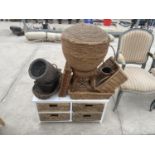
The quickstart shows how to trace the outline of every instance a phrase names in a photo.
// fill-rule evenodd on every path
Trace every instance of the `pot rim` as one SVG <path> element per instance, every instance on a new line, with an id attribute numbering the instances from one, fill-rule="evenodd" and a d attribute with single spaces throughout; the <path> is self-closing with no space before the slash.
<path id="1" fill-rule="evenodd" d="M 31 78 L 36 80 L 41 78 L 47 73 L 48 67 L 47 68 L 48 64 L 48 63 L 45 59 L 39 58 L 35 60 L 31 63 L 28 71 Z M 32 66 L 38 61 L 40 61 L 44 63 L 45 65 L 45 70 L 43 74 L 37 77 L 32 75 L 34 74 L 31 73 Z"/>

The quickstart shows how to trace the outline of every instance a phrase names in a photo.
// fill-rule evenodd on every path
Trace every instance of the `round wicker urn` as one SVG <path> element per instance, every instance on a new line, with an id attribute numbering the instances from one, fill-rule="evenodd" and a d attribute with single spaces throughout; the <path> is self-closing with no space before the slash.
<path id="1" fill-rule="evenodd" d="M 107 53 L 110 40 L 110 39 L 107 33 L 100 28 L 96 26 L 92 25 L 84 24 L 77 24 L 65 30 L 62 35 L 62 47 L 64 55 L 67 61 L 70 65 L 73 68 L 78 71 L 87 72 L 95 70 L 98 65 L 102 62 Z"/>

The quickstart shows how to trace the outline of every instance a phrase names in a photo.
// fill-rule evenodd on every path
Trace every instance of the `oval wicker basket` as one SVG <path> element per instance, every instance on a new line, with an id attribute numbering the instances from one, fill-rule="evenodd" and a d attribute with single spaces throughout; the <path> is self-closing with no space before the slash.
<path id="1" fill-rule="evenodd" d="M 103 60 L 107 53 L 110 39 L 108 35 L 108 34 L 98 27 L 93 25 L 81 24 L 76 24 L 76 25 L 69 28 L 64 31 L 62 35 L 62 47 L 64 55 L 71 67 L 77 70 L 82 71 L 90 71 L 95 69 Z"/>

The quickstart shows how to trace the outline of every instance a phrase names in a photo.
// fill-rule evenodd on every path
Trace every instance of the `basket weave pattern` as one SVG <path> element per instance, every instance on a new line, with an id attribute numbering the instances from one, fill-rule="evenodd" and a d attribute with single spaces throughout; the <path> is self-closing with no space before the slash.
<path id="1" fill-rule="evenodd" d="M 90 104 L 86 103 L 88 104 L 84 103 L 79 103 L 77 104 L 73 104 L 73 109 L 72 107 L 74 113 L 75 112 L 102 112 L 104 107 L 104 104 Z"/>
<path id="2" fill-rule="evenodd" d="M 117 64 L 111 56 L 107 61 L 102 64 L 99 68 L 103 68 L 107 66 L 111 68 L 113 72 L 114 73 L 110 76 L 102 83 L 98 86 L 95 86 L 95 90 L 97 90 L 103 93 L 114 92 L 114 90 L 127 80 L 127 77 L 122 70 Z"/>
<path id="3" fill-rule="evenodd" d="M 70 69 L 68 73 L 66 65 L 65 68 L 62 81 L 59 96 L 67 95 L 67 89 L 69 94 L 73 99 L 99 99 L 108 98 L 114 93 L 115 89 L 127 79 L 126 75 L 123 72 L 120 68 L 115 62 L 113 58 L 109 58 L 105 63 L 104 59 L 107 53 L 109 45 L 110 40 L 108 35 L 101 29 L 95 26 L 88 25 L 84 24 L 77 24 L 69 28 L 64 31 L 62 35 L 62 47 L 64 55 L 66 59 L 66 62 Z M 102 61 L 102 65 L 98 68 L 98 67 Z"/>
<path id="4" fill-rule="evenodd" d="M 106 56 L 110 40 L 109 36 L 101 29 L 95 26 L 82 24 L 78 24 L 76 25 L 71 27 L 64 31 L 62 35 L 62 47 L 64 55 L 67 60 L 67 61 L 73 69 L 80 71 L 84 71 L 87 72 L 95 69 L 101 62 L 104 58 Z"/>
<path id="5" fill-rule="evenodd" d="M 40 113 L 39 116 L 41 121 L 60 121 L 69 120 L 70 119 L 70 115 L 68 114 L 63 113 L 59 114 L 61 113 L 57 114 L 58 113 L 54 114 L 46 114 L 42 113 L 44 114 Z"/>
<path id="6" fill-rule="evenodd" d="M 92 121 L 99 121 L 101 119 L 102 113 L 73 113 L 73 122 L 77 122 Z"/>
<path id="7" fill-rule="evenodd" d="M 102 61 L 106 55 L 108 50 L 108 43 L 95 45 L 78 45 L 74 43 L 72 43 L 64 39 L 62 39 L 62 48 L 64 52 L 64 54 L 68 62 L 71 66 L 73 68 L 79 71 L 85 71 L 85 72 L 94 70 Z"/>
<path id="8" fill-rule="evenodd" d="M 66 63 L 63 74 L 61 80 L 60 88 L 59 93 L 59 97 L 63 97 L 66 96 L 69 88 L 70 82 L 72 75 L 71 76 L 72 70 L 69 64 L 67 63 Z"/>
<path id="9" fill-rule="evenodd" d="M 47 104 L 44 103 L 42 104 L 37 104 L 37 108 L 39 112 L 49 111 L 47 112 L 51 111 L 49 112 L 54 111 L 58 111 L 56 112 L 61 111 L 69 111 L 70 107 L 69 103 L 61 103 L 49 104 L 45 103 Z"/>

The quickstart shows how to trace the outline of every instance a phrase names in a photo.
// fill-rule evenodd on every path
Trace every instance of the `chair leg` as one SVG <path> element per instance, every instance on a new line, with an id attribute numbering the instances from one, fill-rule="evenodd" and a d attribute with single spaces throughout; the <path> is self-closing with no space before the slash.
<path id="1" fill-rule="evenodd" d="M 119 90 L 115 104 L 113 110 L 114 112 L 116 110 L 120 101 L 120 99 L 122 95 L 122 91 Z"/>
<path id="2" fill-rule="evenodd" d="M 150 111 L 151 113 L 152 109 L 155 109 L 155 100 L 153 100 L 150 106 Z"/>

